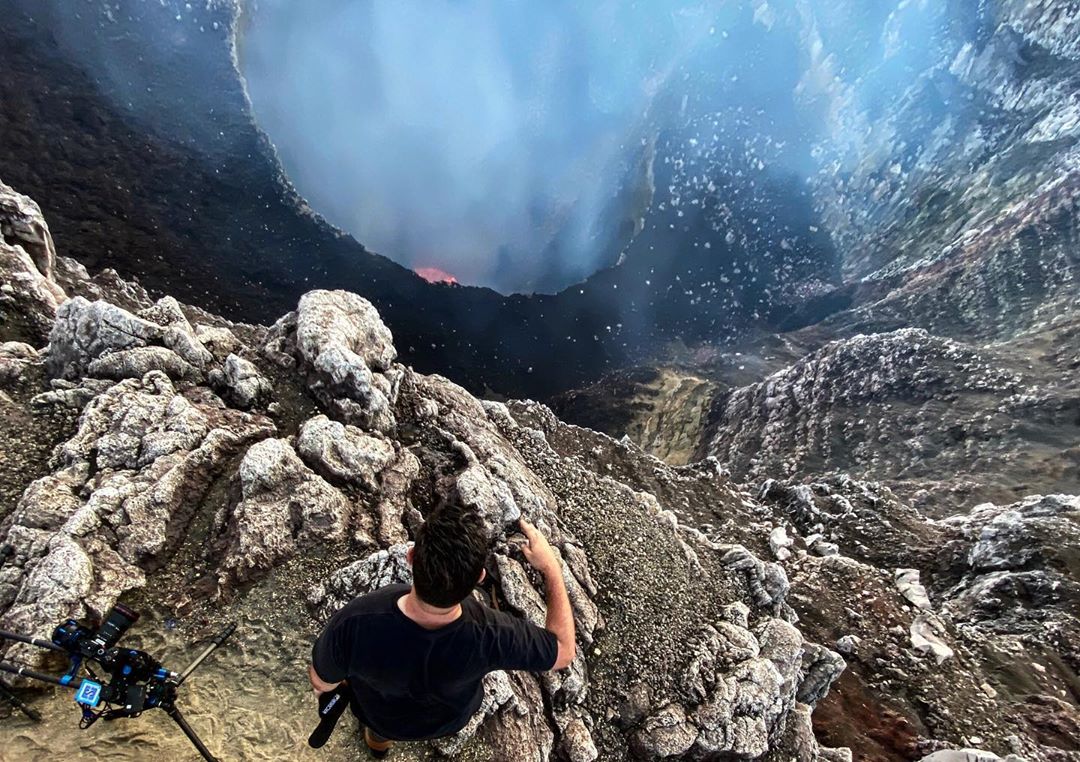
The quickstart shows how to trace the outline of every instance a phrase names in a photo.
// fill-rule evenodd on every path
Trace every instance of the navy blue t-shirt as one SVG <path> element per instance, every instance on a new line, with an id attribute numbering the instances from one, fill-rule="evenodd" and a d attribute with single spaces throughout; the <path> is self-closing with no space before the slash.
<path id="1" fill-rule="evenodd" d="M 482 605 L 470 597 L 462 602 L 462 614 L 456 621 L 431 631 L 410 620 L 397 606 L 398 599 L 410 592 L 408 585 L 391 585 L 355 599 L 333 616 L 313 647 L 313 664 L 318 677 L 332 684 L 347 679 L 354 695 L 353 708 L 362 722 L 378 735 L 395 740 L 419 740 L 445 736 L 460 730 L 477 710 L 482 699 L 481 677 L 494 670 L 547 671 L 555 665 L 558 649 L 557 637 L 550 631 Z"/>

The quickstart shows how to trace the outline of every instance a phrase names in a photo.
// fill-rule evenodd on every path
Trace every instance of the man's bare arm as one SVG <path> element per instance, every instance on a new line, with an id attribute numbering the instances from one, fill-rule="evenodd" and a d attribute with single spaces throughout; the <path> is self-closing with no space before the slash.
<path id="1" fill-rule="evenodd" d="M 313 689 L 317 695 L 333 690 L 342 682 L 334 683 L 328 683 L 322 680 L 318 675 L 313 665 L 309 665 L 308 670 L 309 679 Z"/>
<path id="2" fill-rule="evenodd" d="M 558 643 L 558 654 L 553 669 L 563 669 L 573 661 L 576 651 L 575 625 L 571 606 L 563 579 L 561 563 L 545 537 L 530 523 L 522 519 L 519 524 L 528 541 L 522 548 L 525 557 L 544 577 L 545 581 L 547 610 L 545 628 L 556 636 Z"/>

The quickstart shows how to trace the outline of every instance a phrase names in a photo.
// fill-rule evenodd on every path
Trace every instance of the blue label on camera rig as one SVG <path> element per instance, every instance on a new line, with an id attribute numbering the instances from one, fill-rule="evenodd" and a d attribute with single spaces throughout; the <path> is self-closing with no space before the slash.
<path id="1" fill-rule="evenodd" d="M 83 679 L 75 695 L 75 701 L 80 704 L 89 707 L 96 707 L 99 703 L 102 690 L 102 685 L 94 681 L 87 679 Z"/>

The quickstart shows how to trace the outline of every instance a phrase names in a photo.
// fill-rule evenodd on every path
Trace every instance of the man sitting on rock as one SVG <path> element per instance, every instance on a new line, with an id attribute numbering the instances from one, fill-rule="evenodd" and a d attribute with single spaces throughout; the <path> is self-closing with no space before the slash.
<path id="1" fill-rule="evenodd" d="M 568 667 L 575 655 L 575 627 L 559 560 L 545 537 L 525 519 L 519 523 L 527 541 L 521 548 L 526 558 L 545 578 L 547 609 L 545 629 L 478 603 L 472 596 L 473 587 L 484 579 L 489 543 L 479 514 L 449 501 L 433 510 L 419 530 L 407 557 L 413 572 L 413 586 L 391 585 L 354 599 L 333 616 L 314 645 L 309 677 L 317 695 L 332 690 L 347 680 L 353 710 L 363 725 L 366 744 L 375 757 L 384 757 L 394 740 L 413 741 L 451 735 L 465 726 L 482 702 L 482 676 L 494 670 L 543 671 Z"/>

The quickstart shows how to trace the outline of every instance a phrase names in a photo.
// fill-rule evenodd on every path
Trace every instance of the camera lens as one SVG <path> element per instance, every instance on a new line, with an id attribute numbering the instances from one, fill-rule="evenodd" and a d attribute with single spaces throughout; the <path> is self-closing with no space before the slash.
<path id="1" fill-rule="evenodd" d="M 116 604 L 109 613 L 99 630 L 95 639 L 103 648 L 108 649 L 115 645 L 123 635 L 139 618 L 139 614 L 131 609 L 121 604 Z"/>

